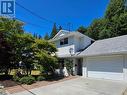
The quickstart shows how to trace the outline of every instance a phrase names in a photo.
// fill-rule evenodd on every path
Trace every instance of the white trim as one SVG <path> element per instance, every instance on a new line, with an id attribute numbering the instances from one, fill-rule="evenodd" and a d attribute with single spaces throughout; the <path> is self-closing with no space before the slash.
<path id="1" fill-rule="evenodd" d="M 86 58 L 83 58 L 83 62 L 82 65 L 83 63 L 82 69 L 82 73 L 85 78 L 89 77 L 88 76 L 87 69 L 87 65 Z"/>
<path id="2" fill-rule="evenodd" d="M 123 60 L 124 64 L 123 70 L 124 72 L 124 80 L 127 80 L 127 55 L 123 55 L 123 58 L 124 62 Z"/>
<path id="3" fill-rule="evenodd" d="M 127 51 L 122 51 L 120 52 L 113 52 L 100 54 L 97 54 L 93 55 L 95 54 L 89 55 L 84 55 L 86 54 L 82 55 L 77 55 L 77 57 L 90 57 L 99 56 L 103 56 L 116 55 L 126 55 L 127 53 Z"/>
<path id="4" fill-rule="evenodd" d="M 53 41 L 65 38 L 71 36 L 76 36 L 77 38 L 77 35 L 79 35 L 79 37 L 85 37 L 93 41 L 95 41 L 95 40 L 77 31 L 70 31 L 72 32 L 64 30 L 60 30 L 53 38 L 48 41 Z M 69 35 L 68 33 L 66 37 L 66 33 L 64 37 L 62 35 L 60 38 L 56 39 L 56 38 L 61 32 L 70 33 Z M 78 33 L 78 34 L 77 34 L 77 33 Z"/>
<path id="5" fill-rule="evenodd" d="M 122 54 L 114 55 L 110 54 L 112 55 L 104 55 L 100 56 L 102 55 L 98 56 L 100 55 L 96 56 L 88 56 L 85 58 L 91 58 L 102 57 L 102 58 L 105 57 L 117 57 L 115 56 L 120 57 L 124 56 Z"/>
<path id="6" fill-rule="evenodd" d="M 62 32 L 69 32 L 65 30 L 61 30 L 51 39 L 55 39 L 57 35 L 58 35 Z"/>

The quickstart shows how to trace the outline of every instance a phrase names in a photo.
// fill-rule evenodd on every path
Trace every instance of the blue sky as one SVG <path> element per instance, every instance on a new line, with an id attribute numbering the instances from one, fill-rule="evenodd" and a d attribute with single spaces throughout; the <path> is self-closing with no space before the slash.
<path id="1" fill-rule="evenodd" d="M 94 18 L 100 18 L 104 16 L 104 13 L 109 2 L 109 0 L 16 0 L 16 2 L 20 4 L 26 8 L 43 17 L 54 22 L 59 26 L 60 24 L 63 28 L 64 29 L 68 29 L 68 23 L 71 23 L 71 30 L 75 30 L 80 26 L 82 25 L 87 27 L 88 26 L 90 25 Z M 46 32 L 50 34 L 52 30 L 53 24 L 53 23 L 45 21 L 40 19 L 35 16 L 32 15 L 28 12 L 22 8 L 16 5 L 16 17 L 25 22 L 25 26 L 24 27 L 25 31 L 26 31 L 30 33 L 35 33 L 39 34 L 43 36 L 47 33 Z M 37 25 L 33 25 L 32 27 L 31 23 Z M 37 27 L 40 26 L 42 27 Z"/>

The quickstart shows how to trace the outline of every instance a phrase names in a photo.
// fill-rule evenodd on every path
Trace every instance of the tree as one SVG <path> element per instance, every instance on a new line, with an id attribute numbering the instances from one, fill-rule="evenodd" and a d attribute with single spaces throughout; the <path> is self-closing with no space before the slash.
<path id="1" fill-rule="evenodd" d="M 42 36 L 37 34 L 38 33 L 34 33 L 33 36 L 33 37 L 37 38 L 42 39 Z"/>
<path id="2" fill-rule="evenodd" d="M 42 36 L 40 35 L 37 36 L 39 37 L 37 38 L 42 39 Z"/>
<path id="3" fill-rule="evenodd" d="M 18 40 L 18 39 L 13 40 L 13 41 L 11 40 L 14 39 L 14 35 L 18 33 L 20 34 L 24 33 L 22 28 L 23 24 L 22 22 L 12 19 L 4 18 L 5 17 L 0 17 L 0 66 L 1 70 L 3 70 L 5 74 L 8 74 L 9 69 L 11 69 L 14 65 L 12 60 L 11 59 L 11 58 L 13 55 L 14 50 L 13 52 L 13 46 L 12 41 L 13 43 L 14 42 Z"/>
<path id="4" fill-rule="evenodd" d="M 125 35 L 127 34 L 127 9 L 125 7 L 125 0 L 110 0 L 110 2 L 106 10 L 105 15 L 103 18 L 99 19 L 95 19 L 92 23 L 88 28 L 86 33 L 85 34 L 96 40 L 101 39 L 109 38 L 118 36 Z M 79 28 L 81 32 L 85 29 Z"/>
<path id="5" fill-rule="evenodd" d="M 99 38 L 99 34 L 104 28 L 105 24 L 105 20 L 103 19 L 95 19 L 92 23 L 88 28 L 86 34 L 87 35 L 92 38 L 96 40 L 100 39 Z"/>
<path id="6" fill-rule="evenodd" d="M 36 33 L 35 33 L 32 35 L 36 38 L 38 38 L 38 34 Z"/>
<path id="7" fill-rule="evenodd" d="M 126 23 L 127 17 L 127 10 L 125 8 L 125 0 L 111 0 L 107 8 L 105 15 L 105 19 L 107 19 L 108 23 L 107 21 L 107 25 L 103 31 L 102 29 L 102 33 L 100 33 L 101 40 L 104 36 L 105 39 L 104 35 L 107 35 L 107 39 L 108 38 L 124 35 L 127 34 L 127 21 Z"/>
<path id="8" fill-rule="evenodd" d="M 34 37 L 30 34 L 25 33 L 22 28 L 22 23 L 16 20 L 7 18 L 0 18 L 0 70 L 4 72 L 6 74 L 8 74 L 8 71 L 15 68 L 20 68 L 24 71 L 25 71 L 27 75 L 30 75 L 31 73 L 31 71 L 34 67 L 34 65 L 38 65 L 42 67 L 40 68 L 44 68 L 43 70 L 47 72 L 51 72 L 54 73 L 55 65 L 57 62 L 57 58 L 55 55 L 55 53 L 57 50 L 54 44 L 50 43 L 49 42 L 39 38 L 38 36 L 36 39 L 36 36 Z"/>
<path id="9" fill-rule="evenodd" d="M 11 67 L 10 59 L 11 53 L 10 54 L 11 48 L 12 47 L 10 47 L 8 42 L 5 40 L 4 35 L 1 31 L 0 34 L 0 72 L 4 72 L 7 76 L 8 72 L 10 66 Z"/>
<path id="10" fill-rule="evenodd" d="M 35 63 L 36 61 L 40 70 L 41 68 L 41 71 L 46 72 L 46 73 L 51 72 L 53 75 L 55 71 L 56 62 L 57 64 L 57 59 L 55 55 L 53 56 L 57 50 L 54 44 L 53 44 L 41 39 L 35 39 L 35 44 L 34 42 L 33 46 L 35 57 L 35 61 L 36 59 Z"/>
<path id="11" fill-rule="evenodd" d="M 87 32 L 87 28 L 83 26 L 81 26 L 76 30 L 79 32 L 83 34 L 85 34 Z"/>
<path id="12" fill-rule="evenodd" d="M 47 32 L 44 37 L 45 40 L 49 40 L 49 36 Z"/>
<path id="13" fill-rule="evenodd" d="M 113 22 L 113 28 L 117 35 L 117 36 L 126 35 L 127 33 L 127 12 L 125 13 L 123 13 L 119 16 L 115 16 L 112 18 L 113 20 L 112 24 Z"/>
<path id="14" fill-rule="evenodd" d="M 56 23 L 54 23 L 52 31 L 50 37 L 50 39 L 54 37 L 57 33 L 57 30 Z"/>
<path id="15" fill-rule="evenodd" d="M 13 57 L 11 58 L 16 67 L 17 68 L 21 68 L 25 71 L 26 71 L 27 76 L 28 75 L 31 74 L 31 71 L 33 68 L 34 59 L 33 61 L 34 56 L 33 53 L 32 44 L 34 43 L 34 39 L 32 35 L 31 34 L 27 34 L 25 33 L 23 34 L 17 34 L 15 35 L 15 39 L 19 39 L 16 41 L 11 42 L 13 43 L 13 52 L 14 50 L 13 55 Z"/>
<path id="16" fill-rule="evenodd" d="M 121 13 L 124 13 L 125 9 L 125 5 L 124 7 L 125 3 L 125 0 L 110 0 L 110 2 L 105 13 L 105 17 L 106 19 L 110 19 L 115 16 L 115 15 L 120 16 Z"/>

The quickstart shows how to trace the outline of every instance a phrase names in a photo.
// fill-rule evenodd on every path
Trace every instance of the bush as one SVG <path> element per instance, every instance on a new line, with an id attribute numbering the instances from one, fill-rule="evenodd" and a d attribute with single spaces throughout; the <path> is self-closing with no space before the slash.
<path id="1" fill-rule="evenodd" d="M 43 76 L 38 76 L 37 79 L 37 81 L 41 81 L 45 80 L 45 77 Z"/>
<path id="2" fill-rule="evenodd" d="M 19 82 L 20 80 L 20 78 L 19 77 L 14 75 L 13 78 L 13 79 L 15 82 Z"/>
<path id="3" fill-rule="evenodd" d="M 35 78 L 32 76 L 26 76 L 24 77 L 23 77 L 20 79 L 20 83 L 30 85 L 35 82 Z"/>

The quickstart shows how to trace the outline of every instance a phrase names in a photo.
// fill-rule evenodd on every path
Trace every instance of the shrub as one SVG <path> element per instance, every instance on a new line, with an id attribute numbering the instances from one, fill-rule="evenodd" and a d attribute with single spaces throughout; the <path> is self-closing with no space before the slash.
<path id="1" fill-rule="evenodd" d="M 35 78 L 32 76 L 26 76 L 24 77 L 23 77 L 20 79 L 20 83 L 30 85 L 35 82 Z"/>
<path id="2" fill-rule="evenodd" d="M 17 76 L 15 75 L 14 74 L 13 79 L 15 82 L 19 82 L 20 80 L 21 79 Z"/>
<path id="3" fill-rule="evenodd" d="M 41 81 L 45 80 L 45 77 L 43 76 L 38 76 L 37 79 L 37 81 Z"/>
<path id="4" fill-rule="evenodd" d="M 54 79 L 58 77 L 54 75 L 44 75 L 45 79 L 48 80 Z"/>

